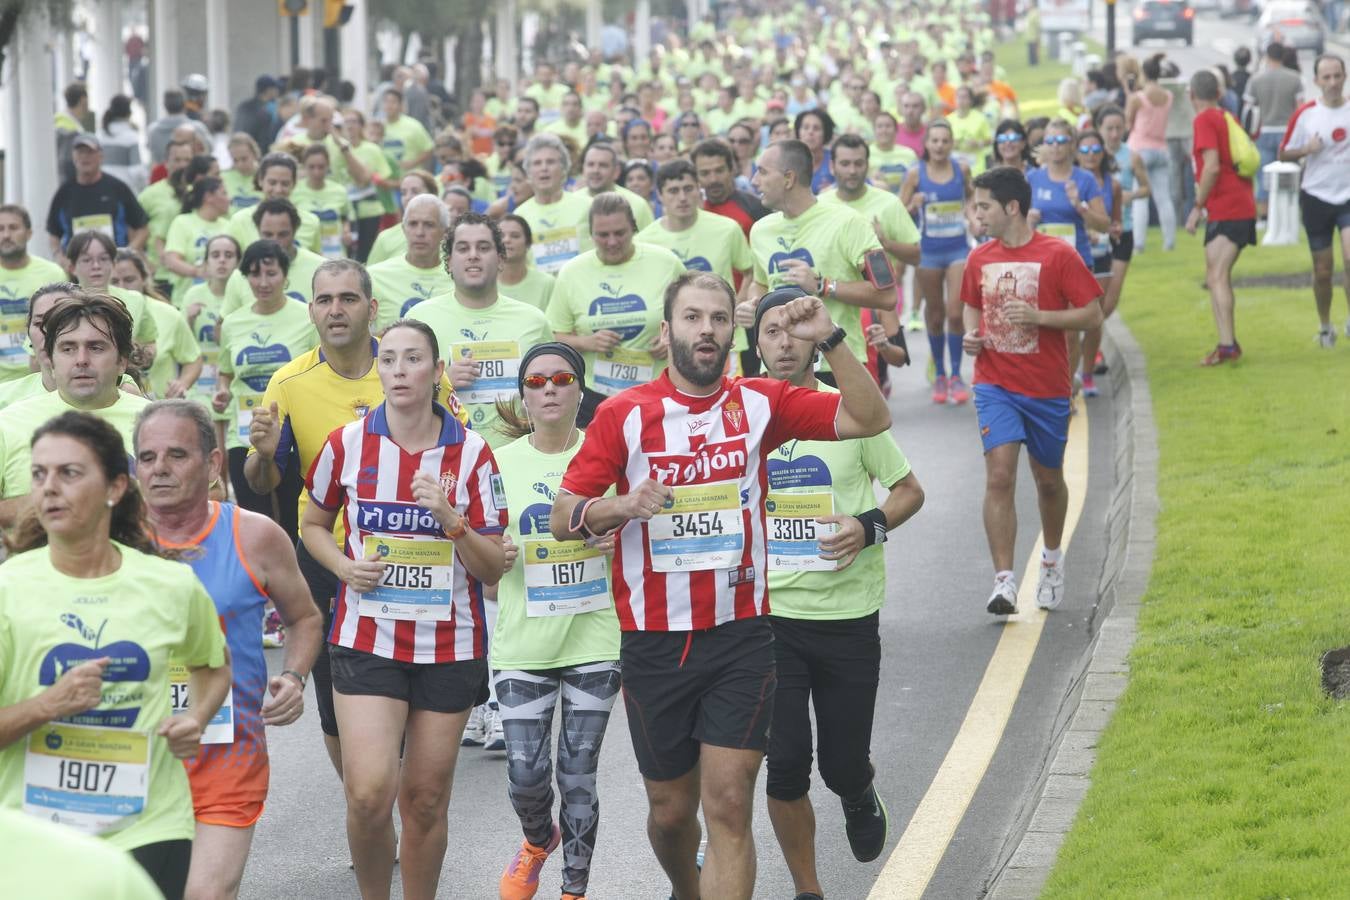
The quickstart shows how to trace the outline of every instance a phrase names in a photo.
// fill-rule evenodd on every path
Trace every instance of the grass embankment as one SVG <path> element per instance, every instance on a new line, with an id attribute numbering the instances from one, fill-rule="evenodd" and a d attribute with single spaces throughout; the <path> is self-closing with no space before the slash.
<path id="1" fill-rule="evenodd" d="M 1310 289 L 1238 288 L 1237 324 L 1245 355 L 1239 363 L 1210 370 L 1195 365 L 1215 341 L 1198 238 L 1182 238 L 1171 255 L 1155 251 L 1137 259 L 1129 276 L 1120 312 L 1146 354 L 1160 442 L 1158 543 L 1152 578 L 1143 602 L 1128 688 L 1099 749 L 1092 785 L 1046 890 L 1046 897 L 1345 897 L 1350 879 L 1350 809 L 1344 801 L 1350 778 L 1350 710 L 1320 694 L 1318 658 L 1321 651 L 1350 643 L 1346 567 L 1350 511 L 1350 339 L 1328 352 L 1317 347 Z M 1238 278 L 1308 271 L 1306 247 L 1247 249 L 1237 268 Z M 1346 306 L 1338 288 L 1333 315 L 1340 331 Z"/>
<path id="2" fill-rule="evenodd" d="M 1053 116 L 1059 108 L 1057 94 L 1060 81 L 1072 74 L 1070 65 L 1056 62 L 1049 54 L 1046 46 L 1042 46 L 1039 65 L 1035 67 L 1028 65 L 1026 43 L 1022 35 L 1018 34 L 1011 41 L 1000 44 L 995 49 L 996 61 L 1006 74 L 1006 81 L 1018 95 L 1020 116 L 1024 120 L 1040 116 Z M 1086 40 L 1087 53 L 1103 57 L 1104 48 L 1095 41 Z"/>

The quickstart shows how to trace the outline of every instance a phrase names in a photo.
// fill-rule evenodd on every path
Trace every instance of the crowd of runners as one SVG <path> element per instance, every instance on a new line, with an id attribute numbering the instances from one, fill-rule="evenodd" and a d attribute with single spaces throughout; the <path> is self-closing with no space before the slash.
<path id="1" fill-rule="evenodd" d="M 862 863 L 880 856 L 890 827 L 871 752 L 888 534 L 920 510 L 925 493 L 891 432 L 890 387 L 910 361 L 906 332 L 927 332 L 932 403 L 973 409 L 987 474 L 983 516 L 994 570 L 988 612 L 1016 613 L 1014 486 L 1025 443 L 1045 537 L 1034 602 L 1052 610 L 1064 600 L 1065 451 L 1071 418 L 1099 389 L 1101 335 L 1156 211 L 1168 251 L 1177 226 L 1166 131 L 1174 102 L 1194 108 L 1192 232 L 1202 225 L 1218 341 L 1204 365 L 1237 360 L 1230 272 L 1240 250 L 1257 239 L 1250 142 L 1228 108 L 1226 72 L 1196 71 L 1178 92 L 1161 58 L 1110 60 L 1089 94 L 1067 81 L 1054 116 L 1027 118 L 994 58 L 995 26 L 981 4 L 915 2 L 757 8 L 665 38 L 645 61 L 591 55 L 475 94 L 445 123 L 425 66 L 395 69 L 367 103 L 302 72 L 288 84 L 264 75 L 224 135 L 198 75 L 167 96 L 140 163 L 125 96 L 86 129 L 87 90 L 72 84 L 58 119 L 70 172 L 46 211 L 0 205 L 0 517 L 8 558 L 0 567 L 0 832 L 42 870 L 49 896 L 235 897 L 269 789 L 266 728 L 296 722 L 311 696 L 346 801 L 348 846 L 361 897 L 389 897 L 396 859 L 405 898 L 435 897 L 451 831 L 447 810 L 461 746 L 505 751 L 504 789 L 524 837 L 499 879 L 505 900 L 535 896 L 546 859 L 561 850 L 561 898 L 584 898 L 600 823 L 597 771 L 611 710 L 620 696 L 649 803 L 647 837 L 677 899 L 751 897 L 757 866 L 750 811 L 762 764 L 774 834 L 800 900 L 826 896 L 816 868 L 811 765 L 842 804 L 848 844 Z M 1302 205 L 1315 268 L 1321 344 L 1329 347 L 1334 232 L 1350 257 L 1350 119 L 1341 58 L 1324 55 L 1312 67 L 1317 96 L 1295 97 L 1267 159 L 1305 160 Z M 44 213 L 52 260 L 28 255 L 35 221 Z M 97 870 L 53 864 L 65 852 L 102 860 Z M 60 824 L 54 831 L 15 822 L 18 811 Z M 109 845 L 140 864 L 122 872 Z M 1288 92 L 1273 75 L 1255 93 Z"/>

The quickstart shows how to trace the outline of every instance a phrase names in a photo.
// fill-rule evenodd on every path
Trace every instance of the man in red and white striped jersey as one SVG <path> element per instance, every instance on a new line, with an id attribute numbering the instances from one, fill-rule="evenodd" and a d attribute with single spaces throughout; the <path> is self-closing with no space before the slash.
<path id="1" fill-rule="evenodd" d="M 837 374 L 840 394 L 826 394 L 767 379 L 727 380 L 721 376 L 733 340 L 734 290 L 715 274 L 690 270 L 672 282 L 665 294 L 662 335 L 669 342 L 671 366 L 655 381 L 625 391 L 601 404 L 564 479 L 550 522 L 555 539 L 572 541 L 614 532 L 614 595 L 622 631 L 621 657 L 630 732 L 650 802 L 648 837 L 679 898 L 749 898 L 754 890 L 755 858 L 750 825 L 753 787 L 765 748 L 776 679 L 766 583 L 765 502 L 768 454 L 789 439 L 835 440 L 871 436 L 889 428 L 889 411 L 874 381 L 843 343 L 844 330 L 833 323 L 820 300 L 791 287 L 766 294 L 759 310 L 785 305 L 785 327 L 793 336 L 816 344 Z M 709 833 L 709 853 L 701 877 L 696 865 L 700 793 Z M 614 485 L 617 496 L 602 497 Z"/>

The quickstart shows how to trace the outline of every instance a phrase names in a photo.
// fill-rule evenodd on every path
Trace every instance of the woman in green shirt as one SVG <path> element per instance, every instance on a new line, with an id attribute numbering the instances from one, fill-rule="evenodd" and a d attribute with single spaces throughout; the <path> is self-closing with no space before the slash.
<path id="1" fill-rule="evenodd" d="M 250 445 L 250 429 L 254 410 L 260 406 L 270 378 L 282 366 L 316 347 L 318 338 L 306 305 L 290 299 L 284 291 L 291 259 L 279 243 L 262 239 L 248 246 L 239 269 L 246 278 L 253 297 L 252 306 L 238 308 L 223 319 L 219 333 L 217 388 L 211 405 L 217 413 L 227 414 L 226 440 L 229 474 L 240 507 L 272 517 L 273 511 L 271 495 L 252 492 L 244 476 L 244 464 Z M 278 493 L 283 527 L 294 533 L 297 487 L 283 483 Z"/>
<path id="2" fill-rule="evenodd" d="M 618 621 L 613 607 L 607 552 L 613 543 L 554 542 L 549 529 L 549 516 L 565 470 L 582 445 L 582 434 L 575 425 L 583 388 L 585 365 L 580 353 L 564 343 L 550 342 L 533 346 L 523 357 L 517 384 L 524 414 L 513 403 L 497 402 L 502 427 L 518 437 L 496 454 L 509 518 L 505 539 L 507 569 L 498 587 L 498 616 L 491 647 L 501 722 L 510 752 L 507 763 L 508 794 L 522 825 L 525 840 L 501 877 L 501 897 L 531 896 L 545 859 L 561 844 L 564 849 L 562 895 L 584 897 L 598 825 L 597 767 L 602 740 L 620 686 Z M 558 826 L 553 820 L 553 756 L 549 749 L 554 714 L 561 698 L 562 732 L 558 742 L 557 779 L 562 797 Z"/>
<path id="3" fill-rule="evenodd" d="M 236 132 L 231 138 L 227 148 L 232 160 L 232 168 L 222 171 L 221 177 L 231 198 L 231 209 L 235 211 L 248 208 L 260 202 L 264 194 L 255 184 L 254 180 L 262 154 L 256 142 L 251 135 L 243 132 Z"/>
<path id="4" fill-rule="evenodd" d="M 203 368 L 189 396 L 212 410 L 217 432 L 217 446 L 226 447 L 225 427 L 231 416 L 211 409 L 218 382 L 219 334 L 226 289 L 230 277 L 239 265 L 242 252 L 236 240 L 230 234 L 219 234 L 210 239 L 205 248 L 205 281 L 188 289 L 181 300 L 181 309 L 202 352 Z"/>
<path id="5" fill-rule="evenodd" d="M 154 363 L 145 374 L 153 396 L 157 398 L 184 398 L 193 388 L 203 369 L 202 352 L 183 314 L 149 284 L 149 265 L 139 251 L 124 247 L 117 252 L 111 284 L 125 290 L 138 291 L 147 296 L 147 308 L 156 321 L 159 335 Z"/>
<path id="6" fill-rule="evenodd" d="M 232 677 L 224 639 L 212 599 L 188 567 L 161 558 L 147 529 L 143 499 L 130 475 L 127 449 L 114 426 L 88 413 L 66 412 L 38 427 L 31 441 L 32 503 L 34 510 L 6 540 L 12 553 L 0 582 L 0 805 L 99 836 L 137 859 L 167 898 L 180 898 L 185 888 L 195 827 L 190 790 L 182 760 L 198 754 L 202 733 L 227 695 Z M 169 672 L 170 660 L 189 669 L 190 708 L 173 715 Z"/>
<path id="7" fill-rule="evenodd" d="M 183 201 L 183 212 L 171 221 L 166 235 L 161 263 L 175 276 L 172 280 L 172 300 L 178 303 L 188 288 L 205 279 L 204 251 L 210 237 L 227 231 L 229 224 L 230 198 L 222 180 L 213 176 L 205 176 L 194 182 Z"/>

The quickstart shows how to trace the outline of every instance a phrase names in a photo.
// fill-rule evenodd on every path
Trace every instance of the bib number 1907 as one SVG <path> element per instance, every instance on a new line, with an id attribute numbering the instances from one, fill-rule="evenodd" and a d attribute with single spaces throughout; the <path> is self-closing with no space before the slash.
<path id="1" fill-rule="evenodd" d="M 66 789 L 96 793 L 107 793 L 111 789 L 113 778 L 116 772 L 116 765 L 82 761 L 70 759 L 64 759 L 59 762 L 58 781 Z"/>

